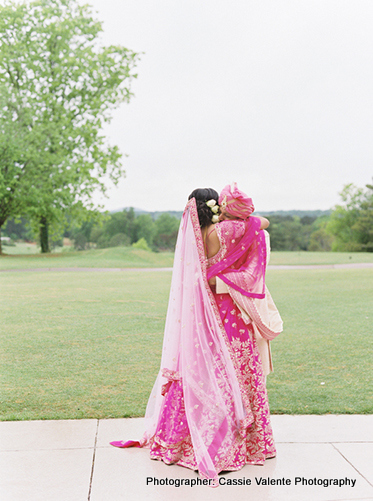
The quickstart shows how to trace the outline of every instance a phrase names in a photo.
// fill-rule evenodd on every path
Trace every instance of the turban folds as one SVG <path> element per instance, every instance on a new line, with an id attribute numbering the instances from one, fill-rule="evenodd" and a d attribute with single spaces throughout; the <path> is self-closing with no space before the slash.
<path id="1" fill-rule="evenodd" d="M 252 199 L 250 198 L 243 192 L 237 188 L 237 183 L 233 183 L 233 185 L 227 185 L 222 191 L 219 197 L 219 204 L 221 207 L 222 212 L 226 212 L 233 216 L 237 218 L 243 219 L 247 219 L 251 215 L 255 208 Z"/>

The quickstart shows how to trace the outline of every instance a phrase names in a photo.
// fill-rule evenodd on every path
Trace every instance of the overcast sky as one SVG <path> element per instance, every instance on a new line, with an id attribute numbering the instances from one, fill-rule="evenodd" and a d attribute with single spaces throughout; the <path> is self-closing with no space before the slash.
<path id="1" fill-rule="evenodd" d="M 137 68 L 139 78 L 133 82 L 132 89 L 135 95 L 129 104 L 122 104 L 106 132 L 109 140 L 129 156 L 124 159 L 126 178 L 110 190 L 105 206 L 109 210 L 132 206 L 149 210 L 183 210 L 189 193 L 196 187 L 212 187 L 219 191 L 233 180 L 252 197 L 258 211 L 328 209 L 339 201 L 338 191 L 349 181 L 361 187 L 372 180 L 373 172 L 373 0 L 88 0 L 104 23 L 103 44 L 120 44 L 143 54 Z"/>

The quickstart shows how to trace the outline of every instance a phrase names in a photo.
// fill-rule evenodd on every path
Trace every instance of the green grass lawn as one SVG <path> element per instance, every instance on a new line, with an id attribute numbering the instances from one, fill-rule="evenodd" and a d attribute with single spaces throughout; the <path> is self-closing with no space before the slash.
<path id="1" fill-rule="evenodd" d="M 10 254 L 0 256 L 0 270 L 40 268 L 85 267 L 116 268 L 141 267 L 173 267 L 173 253 L 169 252 L 155 253 L 129 247 L 117 247 L 105 249 L 95 249 L 84 251 L 74 251 L 46 254 Z M 317 252 L 286 252 L 279 251 L 271 253 L 270 265 L 298 265 L 359 263 L 373 263 L 373 253 Z M 3 247 L 4 254 L 13 247 Z M 29 244 L 16 244 L 20 246 Z"/>
<path id="2" fill-rule="evenodd" d="M 1 310 L 2 390 L 0 413 L 2 419 L 40 419 L 102 417 L 141 415 L 160 363 L 162 334 L 164 326 L 171 272 L 83 273 L 51 273 L 32 274 L 8 273 L 0 276 L 2 296 Z"/>
<path id="3" fill-rule="evenodd" d="M 290 251 L 272 251 L 270 258 L 270 265 L 308 265 L 337 264 L 360 263 L 373 263 L 373 253 L 365 252 L 320 252 L 298 251 L 288 252 Z"/>
<path id="4" fill-rule="evenodd" d="M 4 254 L 13 255 L 26 255 L 40 253 L 40 246 L 35 243 L 17 242 L 15 245 L 9 246 L 3 244 L 2 246 L 2 250 Z"/>
<path id="5" fill-rule="evenodd" d="M 284 320 L 284 332 L 271 343 L 275 372 L 267 378 L 271 410 L 276 413 L 316 413 L 373 413 L 373 389 L 371 357 L 373 345 L 372 333 L 373 315 L 373 269 L 329 269 L 317 270 L 272 271 L 268 273 L 267 283 Z"/>
<path id="6" fill-rule="evenodd" d="M 163 333 L 171 276 L 170 272 L 128 272 L 113 273 L 56 273 L 2 273 L 0 277 L 1 303 L 0 307 L 1 329 L 1 379 L 0 414 L 2 420 L 101 418 L 143 415 L 148 397 L 159 368 Z M 326 269 L 321 270 L 270 270 L 266 281 L 285 321 L 285 332 L 272 343 L 275 371 L 267 380 L 272 413 L 373 413 L 371 370 L 373 291 L 373 269 Z"/>
<path id="7" fill-rule="evenodd" d="M 84 251 L 71 251 L 58 253 L 21 255 L 16 254 L 0 256 L 0 269 L 19 269 L 42 268 L 81 267 L 116 268 L 129 268 L 134 267 L 138 268 L 147 267 L 172 267 L 174 254 L 171 252 L 162 252 L 156 253 L 130 247 L 116 247 L 105 249 L 95 249 Z"/>

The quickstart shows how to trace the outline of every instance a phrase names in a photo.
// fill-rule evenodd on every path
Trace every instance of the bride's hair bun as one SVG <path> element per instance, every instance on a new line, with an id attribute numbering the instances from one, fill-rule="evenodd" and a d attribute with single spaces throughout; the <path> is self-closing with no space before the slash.
<path id="1" fill-rule="evenodd" d="M 206 202 L 213 199 L 218 204 L 219 195 L 214 189 L 208 188 L 203 189 L 196 189 L 189 195 L 188 200 L 195 197 L 196 202 L 199 220 L 201 228 L 203 228 L 212 224 L 212 219 L 214 215 L 210 207 L 206 205 Z"/>

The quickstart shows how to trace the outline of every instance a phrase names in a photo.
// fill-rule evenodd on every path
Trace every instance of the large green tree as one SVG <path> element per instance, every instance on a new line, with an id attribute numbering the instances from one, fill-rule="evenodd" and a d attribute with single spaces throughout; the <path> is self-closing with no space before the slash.
<path id="1" fill-rule="evenodd" d="M 118 148 L 108 144 L 102 133 L 103 124 L 110 121 L 114 108 L 131 98 L 130 85 L 138 55 L 122 46 L 102 47 L 98 41 L 102 26 L 94 17 L 89 6 L 79 4 L 77 0 L 36 0 L 19 3 L 13 0 L 6 0 L 0 8 L 0 128 L 3 138 L 0 142 L 0 229 L 9 216 L 25 214 L 40 227 L 42 251 L 48 251 L 48 230 L 51 225 L 62 224 L 66 213 L 80 214 L 93 206 L 90 201 L 94 191 L 98 189 L 105 193 L 104 175 L 116 183 L 124 173 Z"/>
<path id="2" fill-rule="evenodd" d="M 332 250 L 341 251 L 368 251 L 373 252 L 373 185 L 367 184 L 365 189 L 357 187 L 353 184 L 346 184 L 340 194 L 342 200 L 341 204 L 335 206 L 327 225 L 326 230 L 335 237 L 332 248 Z"/>

